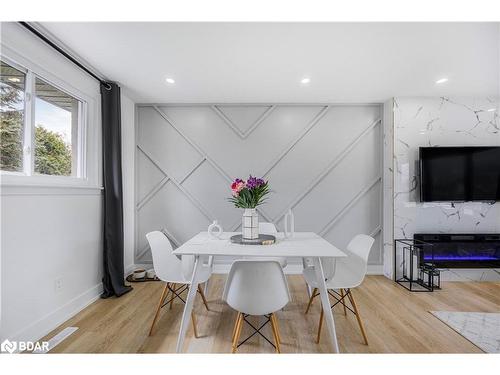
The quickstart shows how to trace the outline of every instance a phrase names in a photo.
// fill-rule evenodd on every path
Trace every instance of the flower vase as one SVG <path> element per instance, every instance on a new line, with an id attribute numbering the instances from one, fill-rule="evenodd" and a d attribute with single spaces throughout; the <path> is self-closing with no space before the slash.
<path id="1" fill-rule="evenodd" d="M 252 209 L 248 208 L 244 210 L 242 218 L 242 239 L 253 240 L 259 238 L 259 231 L 258 214 L 255 208 Z"/>

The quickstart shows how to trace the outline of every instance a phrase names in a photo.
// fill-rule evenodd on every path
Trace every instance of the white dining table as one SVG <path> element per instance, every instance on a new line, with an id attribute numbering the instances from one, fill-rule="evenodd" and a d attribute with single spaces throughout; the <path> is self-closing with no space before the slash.
<path id="1" fill-rule="evenodd" d="M 207 262 L 210 256 L 223 257 L 246 257 L 250 256 L 267 257 L 297 257 L 310 259 L 315 270 L 320 295 L 325 318 L 333 347 L 335 352 L 339 352 L 334 319 L 330 305 L 321 258 L 337 258 L 346 257 L 346 254 L 317 234 L 312 232 L 296 232 L 291 236 L 285 237 L 284 233 L 277 233 L 275 244 L 267 245 L 257 245 L 237 244 L 230 242 L 230 237 L 241 233 L 231 232 L 223 232 L 219 238 L 213 238 L 206 232 L 201 232 L 176 249 L 173 253 L 178 256 L 187 255 L 195 255 L 194 270 L 183 313 L 176 349 L 178 353 L 182 351 L 185 337 L 198 287 L 198 274 L 203 264 Z"/>

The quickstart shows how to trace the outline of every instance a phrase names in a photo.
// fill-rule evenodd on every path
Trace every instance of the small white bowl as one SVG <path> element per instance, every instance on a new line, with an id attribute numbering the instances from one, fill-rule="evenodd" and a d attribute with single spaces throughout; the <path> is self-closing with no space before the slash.
<path id="1" fill-rule="evenodd" d="M 155 278 L 156 274 L 154 270 L 155 269 L 148 269 L 146 273 L 146 277 L 149 279 L 151 279 Z"/>
<path id="2" fill-rule="evenodd" d="M 138 269 L 133 272 L 133 278 L 137 280 L 138 279 L 143 279 L 146 275 L 146 270 L 142 269 Z"/>

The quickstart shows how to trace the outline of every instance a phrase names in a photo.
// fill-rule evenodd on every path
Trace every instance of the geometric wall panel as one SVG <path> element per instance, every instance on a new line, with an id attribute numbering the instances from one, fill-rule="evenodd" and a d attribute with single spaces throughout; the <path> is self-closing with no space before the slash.
<path id="1" fill-rule="evenodd" d="M 273 221 L 281 230 L 283 223 L 283 214 L 290 208 L 294 210 L 296 230 L 317 232 L 342 249 L 356 233 L 372 234 L 377 239 L 369 259 L 370 264 L 381 265 L 381 176 L 382 168 L 381 105 L 345 105 L 217 104 L 209 105 L 188 104 L 184 105 L 142 105 L 138 107 L 136 161 L 137 196 L 136 201 L 136 261 L 144 263 L 151 260 L 145 236 L 150 230 L 165 229 L 175 247 L 206 227 L 216 218 L 225 230 L 238 230 L 242 214 L 227 201 L 230 193 L 229 182 L 236 177 L 246 178 L 250 174 L 264 177 L 270 181 L 272 192 L 267 203 L 259 209 L 261 221 Z"/>
<path id="2" fill-rule="evenodd" d="M 214 106 L 214 108 L 235 132 L 236 134 L 242 138 L 248 137 L 251 133 L 269 114 L 273 108 L 272 106 L 251 106 L 247 105 L 237 106 L 226 105 L 224 106 Z"/>

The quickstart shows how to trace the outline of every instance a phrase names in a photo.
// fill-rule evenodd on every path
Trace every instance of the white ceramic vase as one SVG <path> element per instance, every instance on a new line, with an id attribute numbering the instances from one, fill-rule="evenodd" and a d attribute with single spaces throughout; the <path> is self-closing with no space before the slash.
<path id="1" fill-rule="evenodd" d="M 222 234 L 223 230 L 221 226 L 219 225 L 217 220 L 214 220 L 213 223 L 208 226 L 208 233 L 209 237 L 215 239 L 220 238 L 220 237 Z"/>
<path id="2" fill-rule="evenodd" d="M 247 239 L 251 240 L 259 238 L 259 231 L 258 214 L 255 208 L 253 209 L 248 208 L 244 210 L 242 218 L 242 235 L 243 239 Z"/>

